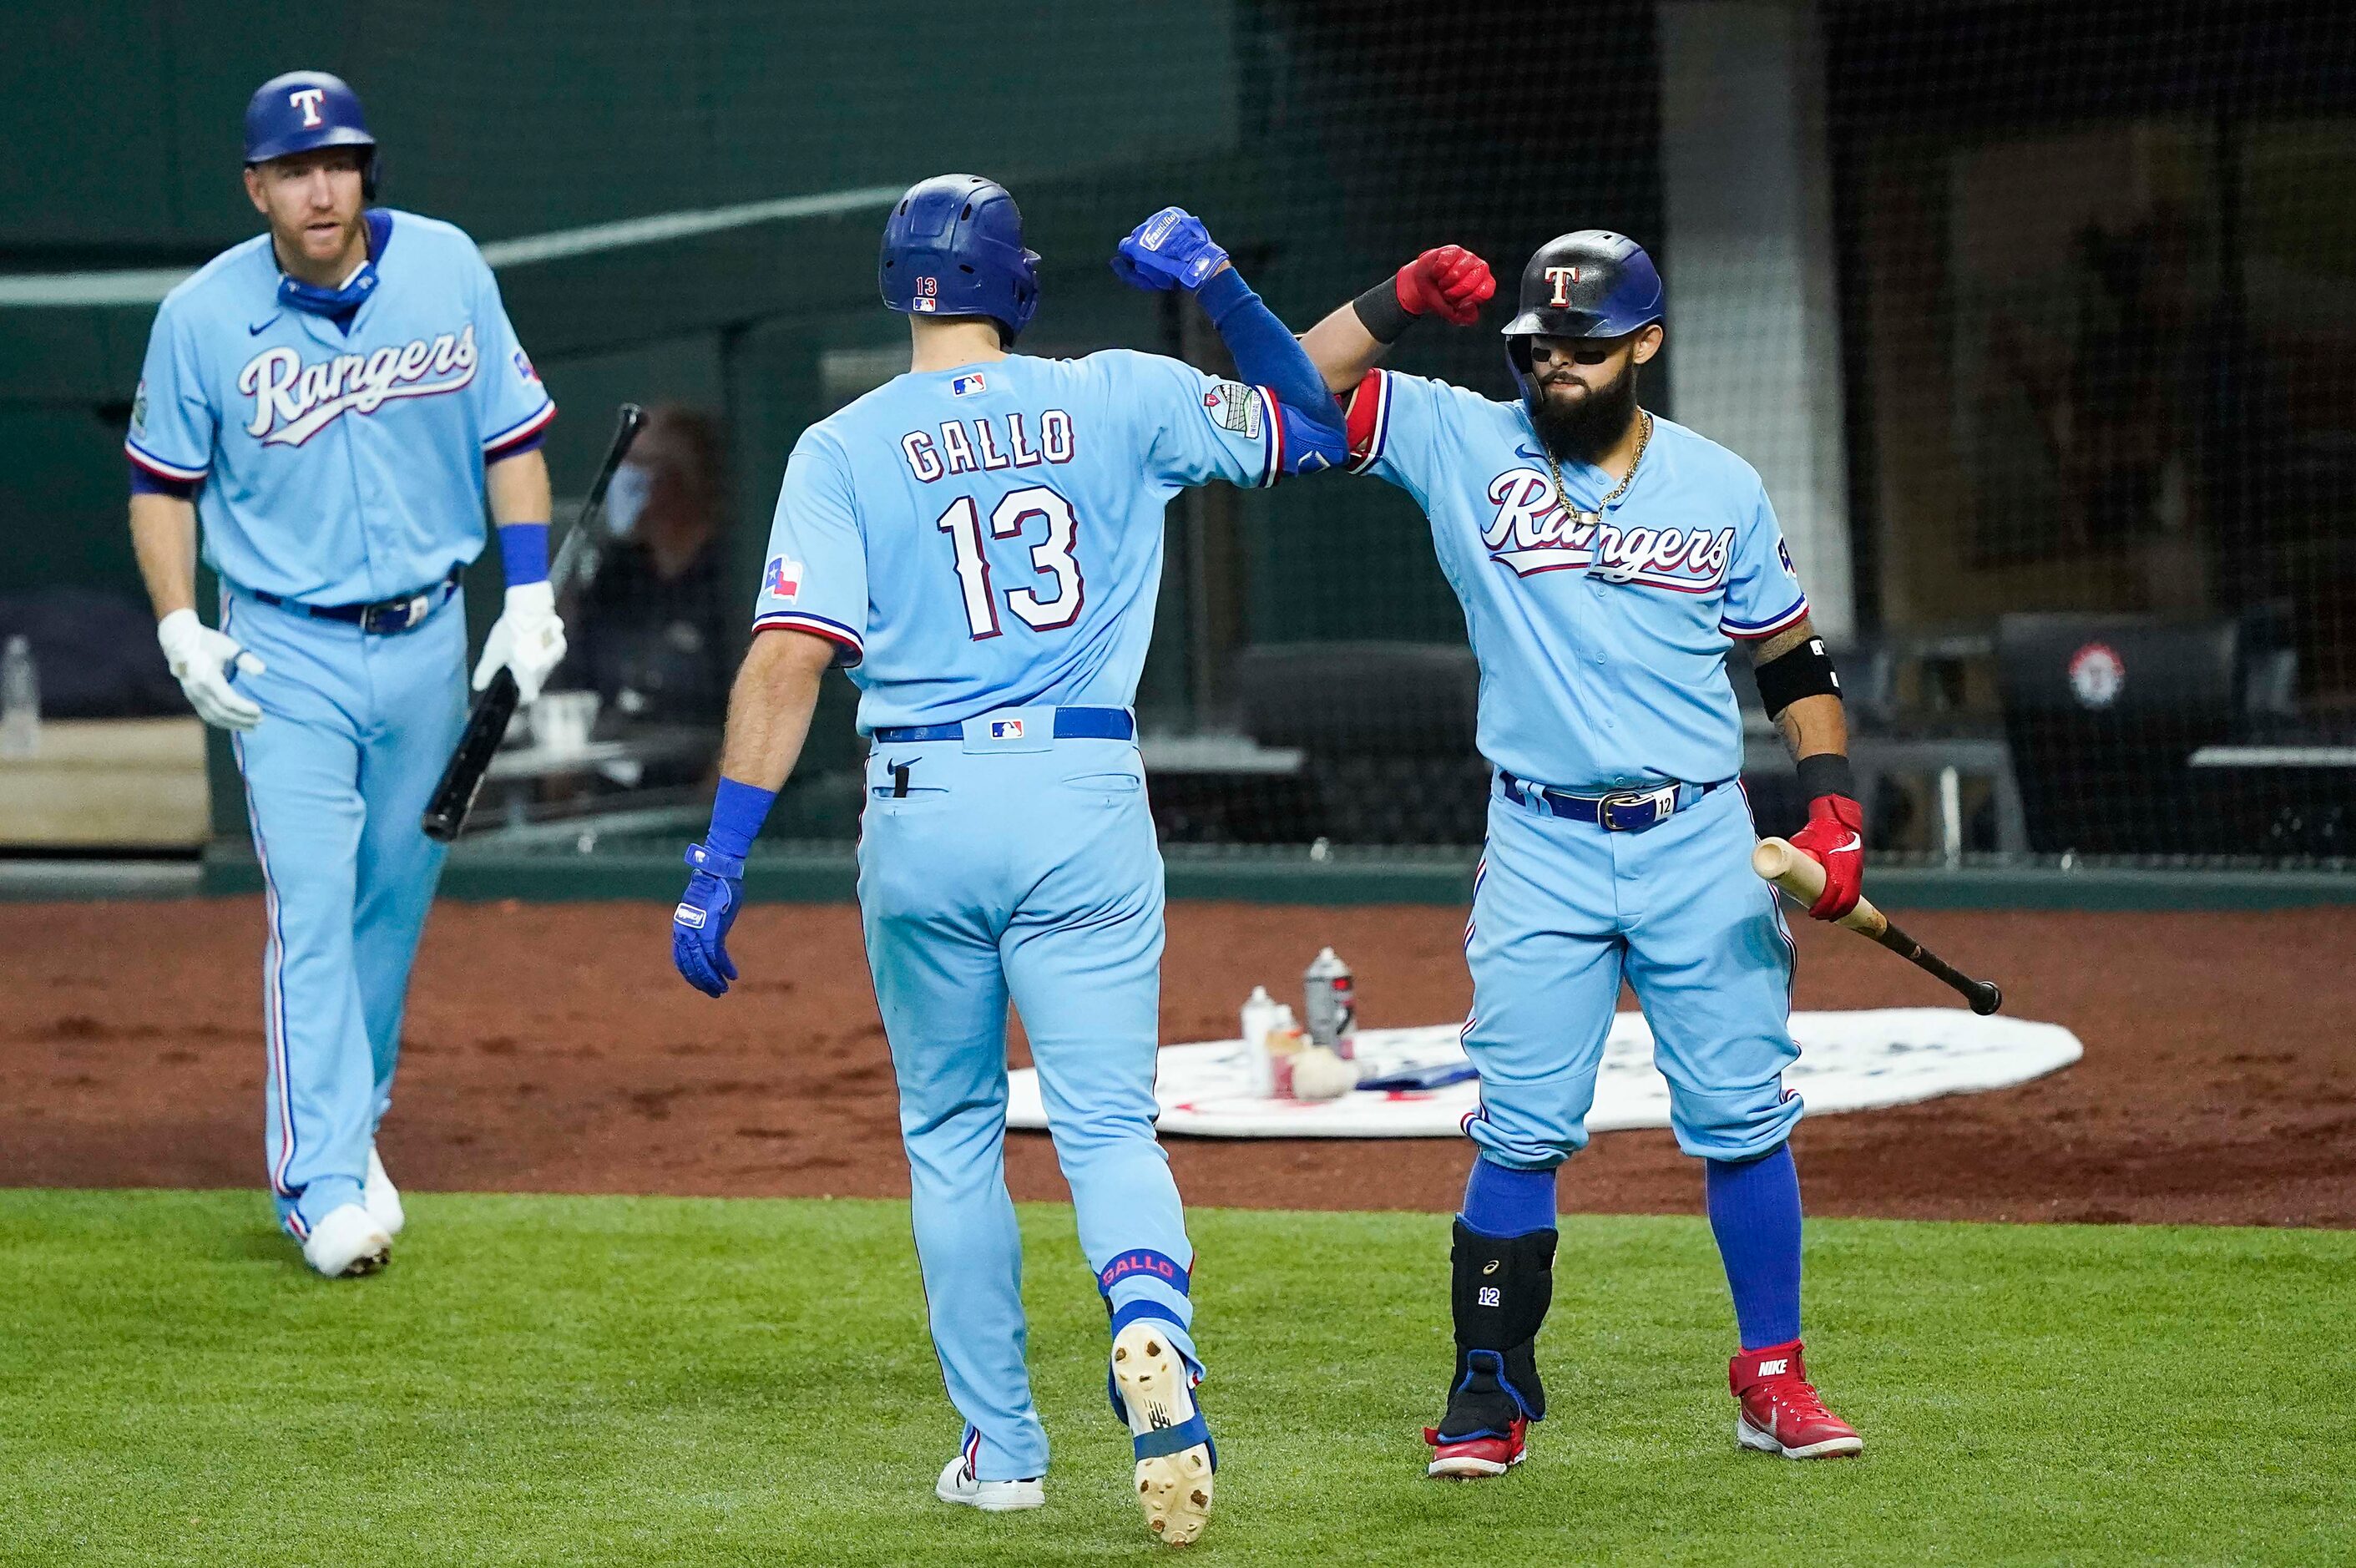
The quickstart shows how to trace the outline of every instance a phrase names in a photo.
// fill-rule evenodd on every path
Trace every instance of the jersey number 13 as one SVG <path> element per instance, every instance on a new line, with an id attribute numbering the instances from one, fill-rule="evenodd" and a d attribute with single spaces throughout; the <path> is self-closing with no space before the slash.
<path id="1" fill-rule="evenodd" d="M 1072 551 L 1078 521 L 1069 502 L 1051 488 L 1033 485 L 1007 493 L 992 509 L 987 521 L 990 538 L 1002 540 L 1021 535 L 1033 517 L 1045 520 L 1046 536 L 1029 551 L 1033 570 L 1052 580 L 1052 592 L 1044 594 L 1031 586 L 1003 593 L 1006 608 L 1034 631 L 1050 631 L 1071 626 L 1081 611 L 1086 585 Z M 996 638 L 1001 631 L 990 564 L 983 547 L 982 526 L 977 503 L 971 497 L 959 497 L 937 518 L 936 526 L 949 536 L 965 612 L 972 639 Z"/>

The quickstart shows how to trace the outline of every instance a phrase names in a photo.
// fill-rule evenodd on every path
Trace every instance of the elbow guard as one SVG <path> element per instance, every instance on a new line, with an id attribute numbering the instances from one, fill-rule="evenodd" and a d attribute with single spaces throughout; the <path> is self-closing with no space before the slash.
<path id="1" fill-rule="evenodd" d="M 1313 473 L 1343 465 L 1347 456 L 1346 439 L 1338 404 L 1328 398 L 1315 413 L 1281 402 L 1270 389 L 1261 389 L 1274 420 L 1270 436 L 1276 450 L 1269 482 L 1272 484 L 1277 475 Z"/>
<path id="2" fill-rule="evenodd" d="M 1841 695 L 1837 672 L 1820 638 L 1812 638 L 1801 645 L 1755 668 L 1756 681 L 1764 708 L 1771 720 L 1794 702 L 1812 695 Z"/>

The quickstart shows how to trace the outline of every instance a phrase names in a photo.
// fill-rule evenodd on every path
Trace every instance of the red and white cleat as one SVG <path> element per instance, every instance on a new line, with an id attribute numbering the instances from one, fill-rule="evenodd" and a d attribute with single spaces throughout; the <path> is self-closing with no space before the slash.
<path id="1" fill-rule="evenodd" d="M 1423 1437 L 1436 1451 L 1426 1470 L 1430 1477 L 1469 1479 L 1500 1476 L 1525 1459 L 1527 1420 L 1517 1417 L 1511 1422 L 1505 1436 L 1483 1435 L 1451 1441 L 1443 1440 L 1436 1428 L 1426 1428 Z"/>
<path id="2" fill-rule="evenodd" d="M 1800 1340 L 1740 1353 L 1730 1362 L 1730 1386 L 1740 1405 L 1735 1435 L 1741 1446 L 1795 1459 L 1854 1456 L 1865 1446 L 1855 1430 L 1826 1409 L 1814 1386 L 1806 1380 Z"/>

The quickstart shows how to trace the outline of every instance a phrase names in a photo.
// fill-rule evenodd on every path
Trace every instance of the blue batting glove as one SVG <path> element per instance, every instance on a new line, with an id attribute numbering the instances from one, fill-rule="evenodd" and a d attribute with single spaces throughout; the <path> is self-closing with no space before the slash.
<path id="1" fill-rule="evenodd" d="M 1227 252 L 1210 237 L 1202 220 L 1175 206 L 1164 208 L 1139 226 L 1119 246 L 1111 263 L 1116 274 L 1131 286 L 1157 292 L 1181 286 L 1192 292 L 1206 281 L 1228 260 Z"/>
<path id="2" fill-rule="evenodd" d="M 725 940 L 742 902 L 741 881 L 745 863 L 700 843 L 686 851 L 685 862 L 695 870 L 675 912 L 672 929 L 673 961 L 680 975 L 697 989 L 713 997 L 724 995 L 738 972 L 725 950 Z"/>

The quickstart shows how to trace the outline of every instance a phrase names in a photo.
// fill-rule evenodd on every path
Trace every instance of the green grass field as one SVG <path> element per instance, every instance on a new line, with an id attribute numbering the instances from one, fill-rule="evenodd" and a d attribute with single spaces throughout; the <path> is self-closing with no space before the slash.
<path id="1" fill-rule="evenodd" d="M 303 1273 L 255 1194 L 0 1192 L 0 1561 L 11 1563 L 1054 1563 L 1157 1557 L 1126 1494 L 1126 1438 L 1102 1401 L 1103 1318 L 1061 1208 L 1027 1209 L 1034 1377 L 1057 1455 L 1044 1511 L 990 1519 L 936 1503 L 928 1487 L 958 1437 L 926 1343 L 904 1206 L 892 1203 L 418 1196 L 393 1269 L 371 1281 L 323 1283 Z M 1223 1441 L 1217 1512 L 1195 1560 L 1236 1563 L 2349 1562 L 2356 1559 L 2356 1355 L 2346 1328 L 2356 1291 L 2356 1234 L 1820 1221 L 1811 1226 L 1810 1343 L 1820 1382 L 1869 1439 L 1863 1461 L 1803 1466 L 1735 1451 L 1723 1376 L 1730 1318 L 1706 1227 L 1679 1218 L 1568 1220 L 1545 1352 L 1554 1408 L 1522 1470 L 1500 1482 L 1448 1487 L 1421 1478 L 1419 1432 L 1447 1367 L 1443 1217 L 1213 1212 L 1194 1216 L 1206 1404 Z"/>

